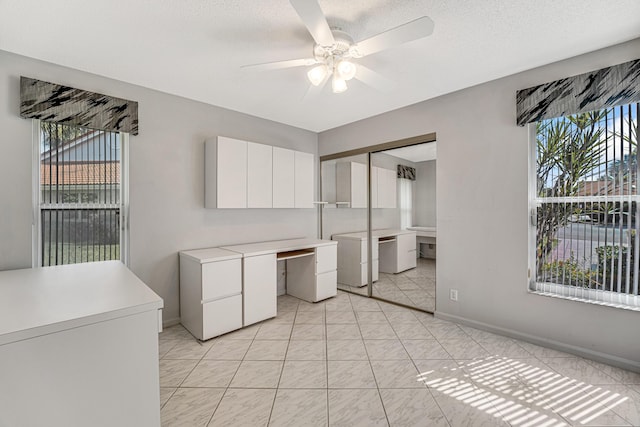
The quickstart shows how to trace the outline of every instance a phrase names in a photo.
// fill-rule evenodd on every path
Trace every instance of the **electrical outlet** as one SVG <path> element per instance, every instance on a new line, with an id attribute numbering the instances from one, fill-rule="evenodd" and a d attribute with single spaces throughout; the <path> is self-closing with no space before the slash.
<path id="1" fill-rule="evenodd" d="M 458 301 L 458 290 L 454 289 L 451 289 L 450 292 L 450 299 L 453 301 Z"/>

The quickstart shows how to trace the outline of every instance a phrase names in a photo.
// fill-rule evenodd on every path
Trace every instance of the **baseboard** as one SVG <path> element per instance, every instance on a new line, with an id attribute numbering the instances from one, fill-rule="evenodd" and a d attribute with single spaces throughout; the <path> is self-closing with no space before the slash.
<path id="1" fill-rule="evenodd" d="M 561 351 L 617 367 L 640 373 L 640 362 L 627 359 L 581 347 L 571 345 L 557 341 L 504 328 L 445 313 L 435 312 L 434 317 L 486 331 L 532 343 L 538 345 Z"/>
<path id="2" fill-rule="evenodd" d="M 163 319 L 163 328 L 166 328 L 180 324 L 180 318 L 175 318 L 171 319 Z"/>

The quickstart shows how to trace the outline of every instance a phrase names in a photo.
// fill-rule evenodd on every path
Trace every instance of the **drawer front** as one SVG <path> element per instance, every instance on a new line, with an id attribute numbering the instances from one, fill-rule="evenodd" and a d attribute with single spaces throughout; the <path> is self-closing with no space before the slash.
<path id="1" fill-rule="evenodd" d="M 407 252 L 416 249 L 416 234 L 402 234 L 397 236 L 397 241 L 398 249 L 399 253 Z"/>
<path id="2" fill-rule="evenodd" d="M 404 253 L 400 253 L 398 257 L 398 270 L 399 272 L 414 268 L 415 268 L 417 264 L 416 255 L 416 249 Z"/>
<path id="3" fill-rule="evenodd" d="M 335 271 L 318 274 L 316 277 L 316 297 L 315 301 L 320 301 L 337 295 L 337 272 Z"/>
<path id="4" fill-rule="evenodd" d="M 203 335 L 202 339 L 205 340 L 242 328 L 242 295 L 238 295 L 209 302 L 202 305 L 203 315 Z"/>
<path id="5" fill-rule="evenodd" d="M 332 245 L 330 246 L 324 246 L 316 248 L 316 272 L 317 274 L 333 271 L 337 269 L 337 245 Z"/>
<path id="6" fill-rule="evenodd" d="M 222 261 L 202 264 L 202 301 L 204 302 L 240 293 L 242 289 L 241 279 L 242 275 L 241 259 L 234 259 Z"/>

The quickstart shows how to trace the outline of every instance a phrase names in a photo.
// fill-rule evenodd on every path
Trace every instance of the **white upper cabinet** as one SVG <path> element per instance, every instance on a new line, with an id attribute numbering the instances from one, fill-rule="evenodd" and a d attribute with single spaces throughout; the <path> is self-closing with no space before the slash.
<path id="1" fill-rule="evenodd" d="M 273 165 L 272 156 L 273 148 L 267 145 L 248 142 L 247 173 L 247 208 L 270 208 L 273 206 L 272 201 L 273 177 Z"/>
<path id="2" fill-rule="evenodd" d="M 377 205 L 373 207 L 384 208 L 396 208 L 397 204 L 397 178 L 396 171 L 382 168 L 377 168 Z"/>
<path id="3" fill-rule="evenodd" d="M 378 188 L 379 188 L 378 181 L 378 175 L 379 177 L 378 171 L 380 168 L 374 166 L 373 165 L 371 169 L 372 177 L 371 175 L 372 201 L 372 208 L 379 208 Z"/>
<path id="4" fill-rule="evenodd" d="M 295 151 L 278 147 L 273 147 L 273 208 L 295 208 Z"/>
<path id="5" fill-rule="evenodd" d="M 367 208 L 367 165 L 355 162 L 341 162 L 336 164 L 336 196 L 337 202 L 348 202 L 351 208 Z"/>
<path id="6" fill-rule="evenodd" d="M 314 155 L 278 147 L 220 136 L 205 143 L 205 208 L 313 208 L 314 192 L 315 163 Z"/>
<path id="7" fill-rule="evenodd" d="M 294 157 L 295 183 L 294 188 L 295 192 L 294 197 L 294 204 L 296 208 L 313 208 L 314 190 L 314 178 L 315 174 L 314 161 L 314 154 L 296 151 Z"/>
<path id="8" fill-rule="evenodd" d="M 247 208 L 247 142 L 225 137 L 218 137 L 217 140 L 210 140 L 205 143 L 205 207 L 210 208 Z"/>

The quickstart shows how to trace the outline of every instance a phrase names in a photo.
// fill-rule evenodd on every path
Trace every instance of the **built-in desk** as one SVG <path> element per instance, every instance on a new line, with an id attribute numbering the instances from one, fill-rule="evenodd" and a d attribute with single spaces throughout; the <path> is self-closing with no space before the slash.
<path id="1" fill-rule="evenodd" d="M 270 241 L 230 246 L 225 246 L 220 249 L 242 254 L 243 276 L 243 327 L 276 316 L 277 312 L 277 264 L 279 260 L 287 262 L 286 294 L 311 302 L 316 302 L 336 295 L 337 291 L 336 250 L 337 242 L 327 240 L 309 239 L 293 239 L 291 240 Z"/>
<path id="2" fill-rule="evenodd" d="M 411 227 L 407 227 L 408 230 L 416 231 L 417 235 L 416 242 L 417 240 L 417 246 L 418 254 L 425 258 L 436 258 L 436 240 L 437 234 L 436 227 L 426 226 L 413 226 Z M 428 244 L 428 249 L 424 250 L 420 249 L 422 244 Z"/>
<path id="3" fill-rule="evenodd" d="M 379 272 L 390 273 L 398 273 L 416 267 L 416 232 L 411 230 L 387 229 L 372 230 L 372 266 L 373 282 L 377 281 L 379 277 Z M 368 236 L 367 231 L 360 232 L 337 234 L 333 235 L 332 240 L 338 241 L 338 251 L 337 279 L 338 283 L 359 287 L 368 284 L 368 263 L 367 242 Z"/>
<path id="4" fill-rule="evenodd" d="M 306 239 L 292 239 L 288 240 L 270 241 L 180 252 L 181 323 L 198 339 L 204 340 L 277 316 L 277 262 L 286 262 L 286 294 L 311 302 L 316 302 L 336 295 L 337 291 L 337 242 L 328 240 Z"/>
<path id="5" fill-rule="evenodd" d="M 118 260 L 0 272 L 0 426 L 160 426 L 158 351 L 159 314 L 164 302 Z"/>

